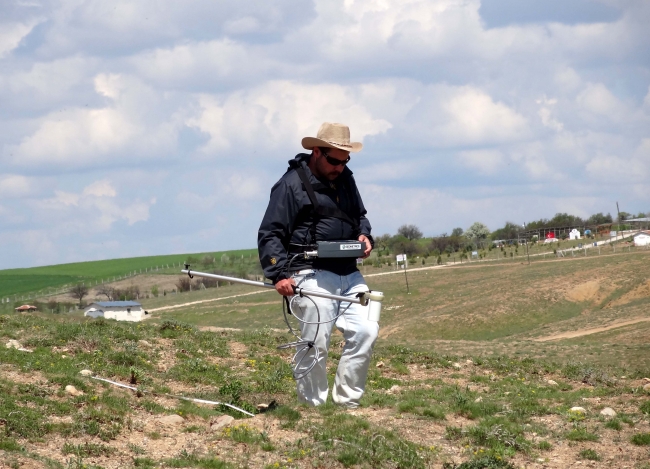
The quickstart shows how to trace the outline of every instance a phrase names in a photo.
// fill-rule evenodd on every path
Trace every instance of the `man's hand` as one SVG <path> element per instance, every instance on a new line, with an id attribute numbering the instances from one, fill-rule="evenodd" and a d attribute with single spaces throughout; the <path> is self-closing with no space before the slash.
<path id="1" fill-rule="evenodd" d="M 361 258 L 365 259 L 368 258 L 373 248 L 372 247 L 370 240 L 364 235 L 360 235 L 358 239 L 360 241 L 365 242 L 366 248 L 364 252 L 364 256 Z"/>
<path id="2" fill-rule="evenodd" d="M 290 278 L 288 279 L 284 279 L 279 281 L 275 284 L 275 288 L 278 293 L 284 296 L 290 296 L 294 295 L 293 287 L 296 285 L 294 279 Z"/>

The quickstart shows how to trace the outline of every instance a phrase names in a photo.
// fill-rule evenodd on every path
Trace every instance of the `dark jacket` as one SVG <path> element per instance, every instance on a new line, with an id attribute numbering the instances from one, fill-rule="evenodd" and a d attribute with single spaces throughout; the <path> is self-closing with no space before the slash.
<path id="1" fill-rule="evenodd" d="M 321 181 L 313 175 L 307 165 L 311 155 L 307 154 L 298 154 L 294 159 L 289 161 L 289 167 L 287 171 L 271 190 L 270 201 L 258 232 L 258 249 L 261 263 L 266 277 L 275 283 L 290 276 L 289 268 L 294 271 L 309 267 L 328 270 L 343 276 L 356 271 L 356 258 L 332 259 L 302 259 L 298 257 L 288 266 L 289 261 L 293 255 L 305 251 L 296 245 L 308 245 L 318 241 L 356 240 L 361 233 L 370 238 L 371 226 L 366 217 L 366 211 L 350 169 L 346 167 L 335 181 Z M 302 166 L 313 187 L 318 203 L 322 206 L 340 209 L 360 226 L 356 227 L 341 219 L 330 217 L 322 218 L 314 213 L 312 204 L 299 176 L 295 169 L 298 165 Z"/>

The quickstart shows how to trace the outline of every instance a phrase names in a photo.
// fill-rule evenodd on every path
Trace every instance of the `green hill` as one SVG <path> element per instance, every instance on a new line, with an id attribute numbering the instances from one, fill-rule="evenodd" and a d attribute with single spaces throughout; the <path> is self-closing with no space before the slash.
<path id="1" fill-rule="evenodd" d="M 215 263 L 209 267 L 232 271 L 241 266 L 247 269 L 259 270 L 257 254 L 257 250 L 253 249 L 187 254 L 179 254 L 93 261 L 28 268 L 0 270 L 0 298 L 19 296 L 38 293 L 43 294 L 61 287 L 82 282 L 90 283 L 111 281 L 115 278 L 153 270 L 160 273 L 172 273 L 177 271 L 183 263 L 189 259 L 197 262 L 207 257 L 215 259 Z"/>

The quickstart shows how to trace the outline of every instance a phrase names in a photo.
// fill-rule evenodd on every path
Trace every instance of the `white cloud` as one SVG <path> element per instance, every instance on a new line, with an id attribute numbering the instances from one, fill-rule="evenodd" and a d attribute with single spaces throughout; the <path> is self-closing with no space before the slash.
<path id="1" fill-rule="evenodd" d="M 93 80 L 96 93 L 108 99 L 104 106 L 94 108 L 73 106 L 67 109 L 56 110 L 36 120 L 30 127 L 36 125 L 36 129 L 23 137 L 20 143 L 8 146 L 11 163 L 18 167 L 27 167 L 39 165 L 61 168 L 94 167 L 125 160 L 131 162 L 169 154 L 176 145 L 177 134 L 183 123 L 173 114 L 158 115 L 156 111 L 164 108 L 165 97 L 135 78 L 118 74 L 99 74 Z"/>
<path id="2" fill-rule="evenodd" d="M 23 197 L 28 195 L 33 192 L 29 180 L 27 177 L 20 175 L 4 175 L 0 177 L 0 198 L 6 199 Z"/>
<path id="3" fill-rule="evenodd" d="M 620 200 L 631 211 L 647 211 L 645 182 L 650 174 L 650 96 L 647 45 L 650 41 L 650 2 L 642 1 L 617 2 L 618 15 L 609 22 L 561 21 L 563 12 L 555 12 L 553 23 L 540 21 L 487 29 L 480 0 L 298 0 L 219 2 L 200 0 L 164 3 L 153 9 L 149 0 L 38 2 L 37 7 L 14 1 L 0 5 L 0 102 L 0 213 L 0 244 L 11 247 L 1 266 L 124 255 L 252 246 L 270 188 L 286 168 L 285 161 L 301 150 L 300 138 L 315 134 L 323 120 L 349 124 L 353 140 L 364 141 L 364 151 L 351 162 L 374 226 L 390 231 L 405 222 L 421 223 L 431 235 L 480 220 L 495 228 L 508 219 L 527 220 L 552 216 L 554 211 L 607 212 L 609 200 Z M 28 243 L 39 243 L 45 251 L 33 257 L 15 233 L 29 231 Z M 188 225 L 200 236 L 186 237 Z"/>
<path id="4" fill-rule="evenodd" d="M 118 193 L 109 180 L 99 180 L 88 185 L 80 192 L 70 192 L 59 190 L 54 191 L 54 197 L 46 199 L 34 201 L 31 204 L 38 214 L 44 217 L 50 217 L 59 227 L 65 226 L 68 234 L 79 233 L 103 232 L 111 229 L 112 225 L 119 220 L 124 220 L 129 225 L 148 220 L 150 207 L 156 203 L 156 197 L 152 198 L 148 201 L 135 200 L 129 201 L 118 198 Z"/>
<path id="5" fill-rule="evenodd" d="M 204 95 L 199 98 L 201 113 L 197 116 L 188 120 L 187 125 L 198 128 L 203 132 L 210 135 L 210 139 L 202 149 L 204 153 L 227 155 L 237 148 L 250 150 L 255 147 L 265 151 L 290 144 L 294 146 L 303 136 L 314 135 L 323 121 L 343 122 L 350 126 L 353 141 L 362 141 L 364 137 L 382 133 L 393 127 L 388 121 L 374 117 L 363 105 L 359 104 L 358 89 L 333 84 L 311 85 L 287 81 L 269 82 L 268 84 L 243 92 L 235 92 L 224 98 Z"/>
<path id="6" fill-rule="evenodd" d="M 589 83 L 581 93 L 577 96 L 576 101 L 580 107 L 589 112 L 600 116 L 611 117 L 617 117 L 625 111 L 623 104 L 610 92 L 604 84 L 600 83 Z"/>
<path id="7" fill-rule="evenodd" d="M 491 175 L 497 174 L 504 164 L 504 157 L 501 151 L 497 150 L 476 150 L 472 151 L 467 151 L 459 152 L 458 156 L 462 164 L 469 169 L 474 170 L 482 174 Z"/>
<path id="8" fill-rule="evenodd" d="M 552 116 L 552 110 L 556 103 L 557 105 L 557 99 L 554 98 L 548 99 L 545 97 L 536 101 L 541 105 L 538 114 L 544 126 L 552 129 L 559 132 L 559 131 L 563 130 L 563 124 L 553 117 Z"/>
<path id="9" fill-rule="evenodd" d="M 6 56 L 19 46 L 21 42 L 41 20 L 32 20 L 26 23 L 21 22 L 0 24 L 0 59 Z"/>

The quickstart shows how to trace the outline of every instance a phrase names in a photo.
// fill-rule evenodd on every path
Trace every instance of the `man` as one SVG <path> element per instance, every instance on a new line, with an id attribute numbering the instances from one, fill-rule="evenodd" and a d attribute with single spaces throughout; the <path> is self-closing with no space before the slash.
<path id="1" fill-rule="evenodd" d="M 370 224 L 365 216 L 366 212 L 351 172 L 347 165 L 350 160 L 349 154 L 361 151 L 362 143 L 350 142 L 349 128 L 341 124 L 323 123 L 316 138 L 307 137 L 302 140 L 303 148 L 311 150 L 311 154 L 298 154 L 289 164 L 288 172 L 272 187 L 269 204 L 258 232 L 258 247 L 261 261 L 266 277 L 272 280 L 278 293 L 284 296 L 294 296 L 294 286 L 339 295 L 352 296 L 369 289 L 357 268 L 355 258 L 307 259 L 300 255 L 317 241 L 359 240 L 365 243 L 364 258 L 369 256 L 373 246 Z M 297 308 L 307 322 L 316 322 L 319 313 L 321 325 L 301 324 L 302 339 L 313 341 L 320 356 L 313 369 L 297 380 L 297 393 L 300 401 L 312 405 L 319 405 L 326 402 L 328 391 L 326 361 L 331 332 L 334 325 L 343 333 L 345 341 L 332 392 L 333 402 L 346 407 L 356 408 L 363 394 L 372 350 L 378 334 L 378 322 L 368 320 L 368 307 L 319 298 L 296 298 Z M 297 368 L 298 375 L 314 362 L 307 358 Z M 337 318 L 335 323 L 326 321 Z"/>

